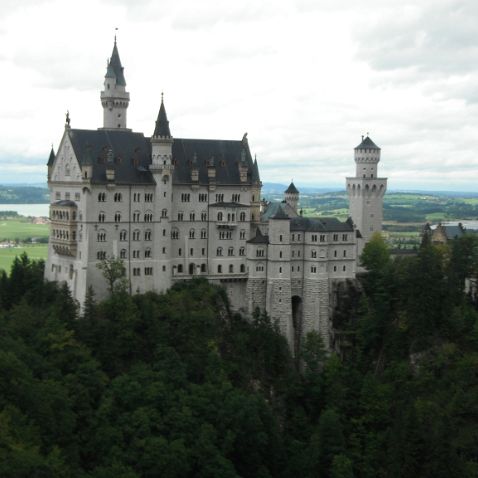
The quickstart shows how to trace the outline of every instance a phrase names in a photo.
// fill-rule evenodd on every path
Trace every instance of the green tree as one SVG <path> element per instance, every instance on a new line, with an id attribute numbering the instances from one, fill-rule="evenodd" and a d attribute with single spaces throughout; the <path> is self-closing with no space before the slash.
<path id="1" fill-rule="evenodd" d="M 127 290 L 126 268 L 125 268 L 123 260 L 119 258 L 114 257 L 102 259 L 97 265 L 97 268 L 101 271 L 108 285 L 108 289 L 111 295 L 116 291 Z"/>

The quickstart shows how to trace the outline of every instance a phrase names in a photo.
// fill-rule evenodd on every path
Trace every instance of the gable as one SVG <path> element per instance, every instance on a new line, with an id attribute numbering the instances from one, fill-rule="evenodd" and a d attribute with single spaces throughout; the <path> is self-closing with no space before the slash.
<path id="1" fill-rule="evenodd" d="M 61 142 L 52 167 L 51 178 L 52 181 L 70 182 L 76 182 L 81 181 L 81 171 L 80 166 L 68 134 L 65 133 Z"/>

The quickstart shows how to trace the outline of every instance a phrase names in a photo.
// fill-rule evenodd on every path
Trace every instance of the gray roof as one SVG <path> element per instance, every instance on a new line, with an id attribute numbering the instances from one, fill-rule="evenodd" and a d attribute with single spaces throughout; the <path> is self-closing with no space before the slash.
<path id="1" fill-rule="evenodd" d="M 51 150 L 47 164 L 47 166 L 52 166 L 54 162 L 56 156 L 55 155 L 54 151 L 53 146 L 52 146 Z"/>
<path id="2" fill-rule="evenodd" d="M 320 232 L 353 232 L 353 226 L 349 221 L 343 222 L 339 221 L 337 218 L 331 217 L 312 218 L 298 217 L 291 218 L 290 231 Z"/>
<path id="3" fill-rule="evenodd" d="M 255 157 L 253 164 L 252 179 L 253 183 L 260 182 L 260 177 L 258 165 L 257 160 Z"/>
<path id="4" fill-rule="evenodd" d="M 163 99 L 161 99 L 161 104 L 157 119 L 153 136 L 158 137 L 171 137 L 170 129 L 164 104 Z"/>
<path id="5" fill-rule="evenodd" d="M 106 168 L 114 165 L 115 175 L 115 184 L 156 184 L 149 170 L 151 151 L 151 145 L 149 139 L 145 138 L 143 134 L 122 130 L 91 130 L 71 129 L 66 131 L 70 138 L 75 154 L 82 166 L 89 164 L 93 165 L 91 181 L 95 183 L 106 183 Z M 108 157 L 113 159 L 112 163 L 108 163 Z"/>
<path id="6" fill-rule="evenodd" d="M 270 202 L 267 206 L 266 210 L 262 213 L 261 218 L 262 221 L 267 221 L 271 218 L 277 213 L 278 209 L 280 209 L 290 218 L 298 216 L 297 212 L 288 204 L 285 202 Z"/>
<path id="7" fill-rule="evenodd" d="M 51 205 L 57 206 L 66 207 L 77 207 L 77 205 L 74 201 L 68 200 L 59 200 L 55 202 Z"/>
<path id="8" fill-rule="evenodd" d="M 151 162 L 151 141 L 141 133 L 124 130 L 109 130 L 103 129 L 93 130 L 69 129 L 66 133 L 70 138 L 73 148 L 81 166 L 89 164 L 93 166 L 91 181 L 95 183 L 106 183 L 106 167 L 113 165 L 115 170 L 115 182 L 119 184 L 156 184 L 149 170 L 149 166 Z M 239 170 L 239 165 L 242 155 L 248 168 L 247 183 L 251 183 L 253 179 L 253 161 L 247 144 L 239 140 L 212 140 L 175 138 L 172 145 L 172 154 L 175 165 L 173 177 L 173 183 L 189 184 L 191 180 L 191 170 L 193 166 L 198 172 L 200 184 L 208 184 L 208 161 L 213 157 L 216 171 L 216 183 L 228 185 L 241 184 Z M 112 158 L 112 162 L 108 163 L 108 158 Z"/>
<path id="9" fill-rule="evenodd" d="M 299 192 L 297 188 L 295 186 L 293 182 L 291 182 L 289 186 L 285 191 L 285 193 L 290 194 L 299 194 Z"/>
<path id="10" fill-rule="evenodd" d="M 247 241 L 248 243 L 255 244 L 267 244 L 269 243 L 269 239 L 267 235 L 263 235 L 259 228 L 256 231 L 256 236 Z"/>
<path id="11" fill-rule="evenodd" d="M 463 236 L 465 232 L 463 227 L 459 224 L 457 225 L 444 225 L 442 226 L 445 231 L 446 236 L 449 240 L 461 237 Z"/>
<path id="12" fill-rule="evenodd" d="M 122 66 L 117 46 L 116 39 L 115 40 L 114 45 L 111 57 L 109 61 L 108 60 L 107 71 L 105 77 L 108 78 L 116 78 L 116 84 L 122 86 L 126 86 L 126 83 L 124 75 L 124 69 Z"/>
<path id="13" fill-rule="evenodd" d="M 276 212 L 268 219 L 273 220 L 288 220 L 290 219 L 288 215 L 286 214 L 281 206 L 281 204 L 279 204 L 279 206 L 276 210 Z"/>
<path id="14" fill-rule="evenodd" d="M 247 142 L 239 140 L 220 140 L 198 139 L 187 139 L 175 138 L 172 147 L 173 159 L 175 162 L 173 181 L 177 183 L 191 183 L 191 171 L 193 164 L 193 160 L 195 157 L 197 162 L 195 166 L 198 170 L 200 184 L 208 184 L 208 161 L 213 162 L 216 172 L 216 182 L 222 184 L 241 184 L 239 169 L 239 165 L 241 161 L 241 157 L 245 157 L 245 163 L 248 167 L 247 178 L 247 183 L 253 183 L 253 162 Z"/>
<path id="15" fill-rule="evenodd" d="M 373 149 L 380 150 L 380 148 L 371 140 L 369 136 L 365 136 L 367 137 L 363 138 L 361 144 L 356 147 L 355 149 Z"/>

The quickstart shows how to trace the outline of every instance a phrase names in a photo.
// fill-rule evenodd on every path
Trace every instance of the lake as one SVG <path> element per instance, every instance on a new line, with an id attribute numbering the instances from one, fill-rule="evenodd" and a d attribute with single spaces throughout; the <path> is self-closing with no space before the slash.
<path id="1" fill-rule="evenodd" d="M 49 204 L 0 204 L 0 211 L 16 211 L 19 215 L 26 216 L 32 216 L 36 217 L 40 216 L 49 217 Z"/>

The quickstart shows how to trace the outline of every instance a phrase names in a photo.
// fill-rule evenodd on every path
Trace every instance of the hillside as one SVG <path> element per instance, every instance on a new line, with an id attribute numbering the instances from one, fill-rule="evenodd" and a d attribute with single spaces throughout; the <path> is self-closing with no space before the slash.
<path id="1" fill-rule="evenodd" d="M 230 312 L 225 293 L 201 280 L 178 284 L 165 294 L 126 295 L 120 287 L 109 300 L 96 304 L 91 293 L 81 316 L 66 289 L 42 281 L 42 263 L 32 263 L 25 256 L 15 262 L 9 278 L 0 275 L 0 438 L 0 477 L 40 476 L 93 478 L 186 477 L 299 477 L 362 478 L 368 477 L 417 478 L 457 478 L 478 476 L 477 446 L 478 442 L 478 313 L 463 292 L 464 277 L 478 270 L 476 239 L 465 238 L 444 251 L 425 244 L 416 257 L 392 261 L 382 240 L 373 240 L 364 252 L 364 261 L 371 272 L 363 277 L 359 289 L 352 282 L 343 292 L 333 321 L 341 343 L 341 354 L 325 355 L 318 335 L 310 334 L 302 345 L 301 362 L 294 360 L 277 328 L 259 313 L 250 321 Z"/>

